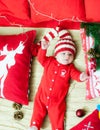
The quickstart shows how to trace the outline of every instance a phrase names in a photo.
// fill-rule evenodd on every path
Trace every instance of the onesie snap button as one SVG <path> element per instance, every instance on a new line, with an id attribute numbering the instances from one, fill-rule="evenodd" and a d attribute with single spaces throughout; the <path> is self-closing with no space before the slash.
<path id="1" fill-rule="evenodd" d="M 35 120 L 33 123 L 34 124 L 36 124 Z"/>
<path id="2" fill-rule="evenodd" d="M 50 99 L 49 95 L 48 97 L 47 95 L 47 99 Z"/>
<path id="3" fill-rule="evenodd" d="M 53 72 L 56 74 L 57 74 L 57 71 Z"/>
<path id="4" fill-rule="evenodd" d="M 52 88 L 49 88 L 50 91 L 52 91 Z"/>
<path id="5" fill-rule="evenodd" d="M 48 109 L 48 106 L 45 107 Z"/>
<path id="6" fill-rule="evenodd" d="M 54 82 L 54 79 L 52 79 L 52 82 Z"/>

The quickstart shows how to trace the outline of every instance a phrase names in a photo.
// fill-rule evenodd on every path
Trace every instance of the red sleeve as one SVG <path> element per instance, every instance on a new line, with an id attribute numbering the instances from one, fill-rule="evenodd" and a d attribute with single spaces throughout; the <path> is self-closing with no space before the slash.
<path id="1" fill-rule="evenodd" d="M 71 77 L 72 79 L 78 81 L 82 81 L 80 79 L 80 75 L 82 72 L 77 69 L 74 65 L 73 63 L 71 66 Z"/>
<path id="2" fill-rule="evenodd" d="M 44 66 L 48 60 L 50 58 L 46 56 L 47 50 L 44 50 L 40 48 L 37 56 L 38 61 L 40 62 L 42 66 Z"/>
<path id="3" fill-rule="evenodd" d="M 40 45 L 36 44 L 32 44 L 31 48 L 32 56 L 37 56 L 38 52 L 40 48 Z"/>

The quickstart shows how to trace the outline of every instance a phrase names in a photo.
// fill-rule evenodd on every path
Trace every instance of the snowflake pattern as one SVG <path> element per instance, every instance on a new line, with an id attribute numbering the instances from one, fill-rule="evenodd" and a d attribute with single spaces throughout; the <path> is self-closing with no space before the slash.
<path id="1" fill-rule="evenodd" d="M 84 125 L 85 128 L 81 129 L 84 130 L 91 130 L 95 128 L 91 125 L 91 121 L 89 121 L 87 125 Z"/>

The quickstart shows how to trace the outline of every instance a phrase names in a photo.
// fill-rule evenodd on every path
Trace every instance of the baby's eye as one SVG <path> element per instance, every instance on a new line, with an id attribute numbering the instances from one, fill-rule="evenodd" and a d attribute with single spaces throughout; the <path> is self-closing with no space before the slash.
<path id="1" fill-rule="evenodd" d="M 70 53 L 67 55 L 72 56 L 72 54 Z"/>
<path id="2" fill-rule="evenodd" d="M 66 56 L 66 53 L 63 53 L 62 56 Z"/>
<path id="3" fill-rule="evenodd" d="M 62 55 L 65 55 L 67 53 L 62 53 Z"/>

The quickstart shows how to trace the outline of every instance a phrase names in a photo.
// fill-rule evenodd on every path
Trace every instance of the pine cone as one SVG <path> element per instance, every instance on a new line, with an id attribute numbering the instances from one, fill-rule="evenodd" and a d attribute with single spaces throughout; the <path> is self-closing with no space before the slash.
<path id="1" fill-rule="evenodd" d="M 89 57 L 90 56 L 95 57 L 95 50 L 92 48 L 91 47 L 89 51 L 88 52 Z"/>
<path id="2" fill-rule="evenodd" d="M 22 104 L 17 103 L 13 103 L 13 108 L 15 108 L 15 110 L 20 110 L 22 108 Z"/>
<path id="3" fill-rule="evenodd" d="M 24 115 L 22 111 L 18 111 L 14 113 L 14 119 L 19 120 L 23 119 Z"/>

